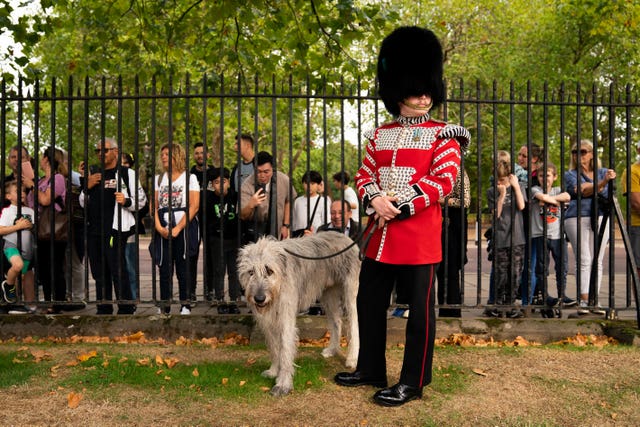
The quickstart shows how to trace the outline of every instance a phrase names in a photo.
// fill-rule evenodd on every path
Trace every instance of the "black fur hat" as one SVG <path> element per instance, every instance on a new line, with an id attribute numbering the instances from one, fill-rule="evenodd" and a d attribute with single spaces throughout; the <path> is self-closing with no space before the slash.
<path id="1" fill-rule="evenodd" d="M 425 94 L 431 95 L 434 108 L 444 100 L 443 67 L 443 55 L 442 48 L 438 39 L 433 32 L 427 29 L 413 26 L 411 27 L 401 27 L 395 30 L 383 40 L 378 58 L 377 71 L 379 90 L 379 94 L 383 101 L 388 112 L 395 116 L 400 114 L 398 103 L 410 96 L 419 96 Z"/>

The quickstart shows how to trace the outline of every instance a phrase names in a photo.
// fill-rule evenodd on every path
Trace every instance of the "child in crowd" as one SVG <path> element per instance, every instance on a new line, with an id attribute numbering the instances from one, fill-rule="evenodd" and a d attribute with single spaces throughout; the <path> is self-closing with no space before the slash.
<path id="1" fill-rule="evenodd" d="M 491 186 L 487 191 L 488 201 L 488 206 L 493 215 L 494 220 L 493 229 L 494 258 L 493 262 L 496 297 L 494 303 L 500 305 L 512 305 L 515 300 L 517 289 L 518 279 L 521 273 L 524 255 L 524 247 L 525 243 L 522 214 L 525 204 L 524 187 L 511 172 L 510 163 L 498 159 L 496 173 L 497 180 L 495 186 Z M 523 317 L 522 310 L 513 309 L 506 313 L 507 317 L 514 318 Z M 501 317 L 501 312 L 495 308 L 488 313 L 493 317 Z"/>
<path id="2" fill-rule="evenodd" d="M 330 198 L 319 195 L 324 189 L 322 176 L 319 172 L 311 170 L 306 172 L 302 178 L 302 183 L 305 195 L 299 197 L 294 201 L 293 214 L 291 225 L 293 232 L 293 237 L 298 237 L 317 232 L 318 228 L 331 220 L 327 212 L 327 208 L 331 203 Z"/>
<path id="3" fill-rule="evenodd" d="M 207 263 L 208 271 L 212 273 L 210 280 L 205 280 L 205 296 L 208 300 L 212 300 L 212 283 L 215 288 L 215 304 L 219 314 L 240 314 L 237 303 L 241 296 L 241 289 L 237 273 L 238 237 L 238 230 L 237 193 L 230 189 L 230 171 L 224 167 L 222 177 L 220 173 L 220 168 L 214 168 L 211 174 L 211 185 L 206 198 L 206 208 L 209 215 L 206 226 L 206 231 L 208 240 Z M 225 273 L 228 273 L 228 283 L 230 304 L 224 304 L 224 283 Z"/>
<path id="4" fill-rule="evenodd" d="M 568 192 L 563 192 L 559 186 L 554 187 L 553 183 L 557 180 L 557 168 L 552 162 L 547 162 L 546 168 L 544 164 L 537 169 L 537 179 L 540 185 L 532 186 L 531 197 L 540 203 L 532 203 L 536 208 L 537 212 L 531 211 L 532 229 L 532 263 L 535 264 L 537 258 L 537 269 L 541 274 L 548 275 L 548 263 L 544 263 L 547 256 L 543 251 L 544 247 L 543 220 L 547 223 L 546 243 L 547 249 L 553 257 L 556 274 L 557 298 L 562 301 L 565 306 L 573 306 L 577 304 L 577 300 L 567 297 L 565 293 L 568 264 L 568 248 L 560 227 L 562 204 L 570 202 L 570 196 Z M 532 274 L 532 288 L 529 297 L 534 294 L 536 281 Z"/>
<path id="5" fill-rule="evenodd" d="M 4 240 L 4 253 L 11 265 L 6 276 L 6 280 L 2 282 L 2 291 L 5 301 L 10 304 L 15 304 L 18 300 L 16 284 L 20 275 L 22 275 L 23 295 L 25 301 L 35 301 L 35 293 L 33 277 L 33 273 L 27 274 L 33 255 L 33 235 L 31 231 L 33 225 L 34 211 L 26 205 L 26 192 L 24 186 L 18 197 L 18 186 L 16 181 L 10 181 L 5 184 L 5 198 L 11 204 L 2 210 L 0 217 L 0 233 Z M 23 309 L 17 308 L 10 310 L 10 313 L 35 313 L 35 306 L 30 306 Z M 22 203 L 19 211 L 18 204 L 20 199 Z"/>

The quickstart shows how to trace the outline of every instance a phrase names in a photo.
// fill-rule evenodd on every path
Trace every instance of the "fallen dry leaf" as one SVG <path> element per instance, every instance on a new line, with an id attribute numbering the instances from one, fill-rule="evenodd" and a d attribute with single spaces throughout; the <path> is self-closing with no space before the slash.
<path id="1" fill-rule="evenodd" d="M 160 355 L 156 355 L 155 358 L 155 363 L 160 366 L 163 365 L 164 365 L 164 361 L 162 357 Z"/>
<path id="2" fill-rule="evenodd" d="M 199 377 L 199 372 L 197 368 L 195 368 L 192 372 L 192 376 L 197 377 Z"/>
<path id="3" fill-rule="evenodd" d="M 214 338 L 204 338 L 200 340 L 201 343 L 205 345 L 209 345 L 213 347 L 216 347 L 219 343 L 219 341 L 217 337 L 212 337 Z"/>
<path id="4" fill-rule="evenodd" d="M 151 362 L 149 357 L 145 357 L 147 358 L 138 359 L 137 362 L 137 364 L 140 366 L 149 366 Z"/>
<path id="5" fill-rule="evenodd" d="M 78 407 L 80 402 L 82 399 L 82 394 L 73 392 L 70 392 L 67 397 L 68 405 L 69 408 L 74 409 Z"/>
<path id="6" fill-rule="evenodd" d="M 246 381 L 245 380 L 241 380 L 239 383 L 240 388 L 241 387 L 245 385 L 246 383 Z"/>
<path id="7" fill-rule="evenodd" d="M 52 355 L 43 350 L 38 350 L 34 351 L 31 351 L 31 355 L 34 357 L 34 362 L 37 363 L 41 362 L 43 360 L 48 360 L 52 359 Z"/>
<path id="8" fill-rule="evenodd" d="M 178 362 L 179 364 L 179 359 L 177 358 L 166 358 L 164 361 L 166 365 L 169 369 L 173 368 Z"/>
<path id="9" fill-rule="evenodd" d="M 183 346 L 188 345 L 190 344 L 190 340 L 189 340 L 182 336 L 181 336 L 176 340 L 175 344 L 179 346 Z"/>
<path id="10" fill-rule="evenodd" d="M 222 378 L 221 383 L 223 385 L 227 385 L 229 380 L 228 378 Z"/>
<path id="11" fill-rule="evenodd" d="M 88 360 L 97 356 L 97 351 L 94 350 L 87 353 L 84 353 L 80 355 L 77 357 L 78 361 L 83 362 L 87 361 Z"/>
<path id="12" fill-rule="evenodd" d="M 485 371 L 477 368 L 473 368 L 475 369 L 472 369 L 472 372 L 478 375 L 482 376 L 487 377 L 488 375 Z"/>

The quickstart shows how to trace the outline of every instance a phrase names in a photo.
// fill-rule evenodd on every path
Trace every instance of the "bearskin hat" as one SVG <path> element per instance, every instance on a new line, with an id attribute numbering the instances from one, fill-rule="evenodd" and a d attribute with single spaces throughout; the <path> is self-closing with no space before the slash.
<path id="1" fill-rule="evenodd" d="M 434 108 L 444 100 L 443 67 L 443 55 L 442 48 L 438 39 L 433 32 L 427 29 L 414 26 L 409 27 L 401 27 L 395 30 L 383 40 L 378 58 L 377 73 L 380 95 L 388 112 L 395 116 L 400 115 L 400 109 L 398 103 L 410 96 L 419 96 L 425 94 L 431 95 Z"/>

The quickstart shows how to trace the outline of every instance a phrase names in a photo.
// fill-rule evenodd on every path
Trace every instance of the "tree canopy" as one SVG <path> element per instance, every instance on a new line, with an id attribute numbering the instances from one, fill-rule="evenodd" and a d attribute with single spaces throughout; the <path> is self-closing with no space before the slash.
<path id="1" fill-rule="evenodd" d="M 15 55 L 11 44 L 3 49 L 3 77 L 10 78 L 10 71 L 18 71 L 27 79 L 74 75 L 84 77 L 139 75 L 142 80 L 154 75 L 163 77 L 182 74 L 240 75 L 250 82 L 254 75 L 291 75 L 299 79 L 338 76 L 351 79 L 361 75 L 368 83 L 375 74 L 375 51 L 384 35 L 399 25 L 419 25 L 432 28 L 441 38 L 445 52 L 446 73 L 449 79 L 479 80 L 483 82 L 533 81 L 539 84 L 545 81 L 554 86 L 560 83 L 637 83 L 640 77 L 638 69 L 639 55 L 635 48 L 640 32 L 640 3 L 623 0 L 481 0 L 474 2 L 462 0 L 385 1 L 347 0 L 269 0 L 249 2 L 241 0 L 204 1 L 200 0 L 151 1 L 147 0 L 1 0 L 0 28 L 23 46 L 23 55 Z M 15 20 L 15 5 L 29 5 L 28 13 Z"/>

